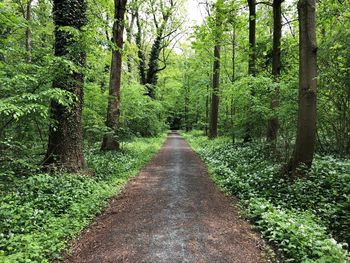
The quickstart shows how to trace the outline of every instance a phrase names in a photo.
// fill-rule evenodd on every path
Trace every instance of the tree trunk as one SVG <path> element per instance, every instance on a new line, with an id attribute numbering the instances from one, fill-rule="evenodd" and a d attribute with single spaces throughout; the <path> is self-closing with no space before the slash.
<path id="1" fill-rule="evenodd" d="M 32 0 L 28 0 L 26 8 L 26 17 L 25 17 L 28 24 L 25 33 L 25 47 L 27 54 L 27 62 L 30 63 L 31 63 L 32 59 L 31 50 L 31 32 L 30 25 L 32 14 L 32 10 L 31 6 L 32 4 Z"/>
<path id="2" fill-rule="evenodd" d="M 235 63 L 236 53 L 236 49 L 235 51 L 236 45 L 236 29 L 234 25 L 232 33 L 232 55 L 231 59 L 232 63 L 232 68 L 231 83 L 233 84 L 235 81 L 236 75 L 235 77 L 236 73 Z"/>
<path id="3" fill-rule="evenodd" d="M 274 0 L 273 5 L 273 18 L 274 22 L 273 37 L 273 43 L 272 66 L 272 74 L 274 78 L 275 83 L 278 85 L 281 68 L 281 48 L 282 22 L 281 8 L 282 0 Z M 267 135 L 267 141 L 272 151 L 276 152 L 276 147 L 278 130 L 279 122 L 277 116 L 273 116 L 268 120 Z M 279 104 L 279 89 L 277 85 L 272 92 L 270 100 L 270 108 L 274 115 L 277 108 Z"/>
<path id="4" fill-rule="evenodd" d="M 115 135 L 119 127 L 120 107 L 120 90 L 121 86 L 122 58 L 123 41 L 124 25 L 124 19 L 126 8 L 127 0 L 115 0 L 115 20 L 113 26 L 113 42 L 115 45 L 112 52 L 112 57 L 110 77 L 109 91 L 109 95 L 106 126 L 109 128 L 109 132 L 105 134 L 102 144 L 101 149 L 106 151 L 111 150 L 119 150 L 119 143 Z"/>
<path id="5" fill-rule="evenodd" d="M 256 0 L 248 0 L 249 12 L 249 55 L 248 70 L 248 74 L 254 76 L 256 75 Z"/>
<path id="6" fill-rule="evenodd" d="M 209 93 L 210 85 L 208 82 L 207 88 L 205 104 L 205 134 L 207 137 L 208 133 L 209 125 L 208 126 L 209 122 Z M 211 79 L 210 73 L 209 75 L 209 79 Z"/>
<path id="7" fill-rule="evenodd" d="M 249 49 L 248 70 L 248 75 L 255 76 L 256 74 L 256 0 L 248 0 L 249 14 Z M 244 142 L 251 142 L 252 140 L 250 123 L 248 123 L 246 129 L 244 138 Z M 253 88 L 251 84 L 249 84 L 249 87 L 251 94 L 255 94 L 254 93 L 252 89 Z"/>
<path id="8" fill-rule="evenodd" d="M 219 101 L 220 75 L 221 59 L 221 47 L 222 27 L 221 29 L 222 23 L 222 17 L 221 10 L 223 4 L 223 0 L 217 0 L 216 5 L 216 21 L 214 33 L 215 44 L 214 49 L 213 75 L 212 90 L 211 110 L 210 114 L 209 137 L 211 139 L 218 137 L 218 127 Z"/>
<path id="9" fill-rule="evenodd" d="M 155 88 L 157 84 L 158 80 L 159 64 L 159 62 L 158 64 L 160 54 L 163 48 L 162 45 L 163 35 L 171 13 L 167 13 L 164 17 L 163 23 L 161 24 L 159 28 L 157 28 L 157 34 L 152 46 L 150 55 L 149 60 L 146 81 L 146 87 L 148 91 L 148 96 L 152 98 L 153 99 L 155 99 L 156 94 L 155 93 Z"/>
<path id="10" fill-rule="evenodd" d="M 132 37 L 135 20 L 136 16 L 134 12 L 132 12 L 131 17 L 130 23 L 128 25 L 126 29 L 127 33 L 127 40 L 130 45 L 132 42 Z M 127 60 L 128 72 L 131 77 L 133 69 L 132 67 L 132 63 L 133 57 L 130 53 L 127 58 Z"/>
<path id="11" fill-rule="evenodd" d="M 236 29 L 234 24 L 233 28 L 232 37 L 232 73 L 231 80 L 232 84 L 234 84 L 236 76 L 235 71 L 236 73 L 235 61 L 236 55 L 236 49 L 235 51 L 236 45 Z M 234 112 L 235 114 L 233 97 L 231 94 L 230 107 L 230 112 L 231 120 L 230 118 L 232 132 L 231 130 L 232 142 L 234 145 L 235 141 L 234 122 Z"/>
<path id="12" fill-rule="evenodd" d="M 139 59 L 138 66 L 140 81 L 141 86 L 146 84 L 146 64 L 145 55 L 142 49 L 142 30 L 140 21 L 138 11 L 136 11 L 136 16 L 137 32 L 135 40 L 138 50 L 138 61 Z"/>
<path id="13" fill-rule="evenodd" d="M 83 92 L 84 76 L 80 69 L 73 72 L 67 69 L 57 68 L 58 75 L 54 80 L 53 87 L 67 91 L 72 93 L 75 97 L 71 106 L 67 107 L 54 100 L 51 103 L 51 114 L 54 124 L 50 126 L 48 147 L 45 159 L 43 163 L 46 167 L 64 169 L 74 172 L 81 170 L 85 168 L 85 163 L 83 153 L 82 111 L 83 105 Z M 82 27 L 86 25 L 87 21 L 86 16 L 86 4 L 84 0 L 53 0 L 53 17 L 55 25 L 55 56 L 64 58 L 70 60 L 80 68 L 85 66 L 86 55 L 84 50 L 82 50 L 75 36 L 74 37 L 66 30 L 61 30 L 61 27 L 72 27 L 82 32 Z"/>
<path id="14" fill-rule="evenodd" d="M 161 44 L 163 32 L 162 28 L 157 34 L 156 38 L 152 46 L 150 55 L 149 60 L 147 74 L 146 81 L 147 95 L 153 99 L 155 99 L 155 86 L 157 85 L 158 79 L 157 73 L 159 68 L 158 63 L 159 58 L 161 50 L 162 49 Z"/>
<path id="15" fill-rule="evenodd" d="M 213 139 L 217 137 L 218 133 L 217 127 L 218 125 L 219 100 L 220 76 L 220 49 L 221 49 L 220 45 L 216 45 L 214 48 L 214 55 L 213 76 L 213 89 L 211 105 L 210 127 L 209 128 L 209 138 Z"/>
<path id="16" fill-rule="evenodd" d="M 316 127 L 317 107 L 316 109 L 317 97 L 317 83 L 316 79 L 317 73 L 317 54 L 316 35 L 315 0 L 299 0 L 298 6 L 299 20 L 299 47 L 300 51 L 299 56 L 300 61 L 299 66 L 299 104 L 297 128 L 297 136 L 295 145 L 293 155 L 288 165 L 288 170 L 293 174 L 297 174 L 297 169 L 300 165 L 304 164 L 307 168 L 311 167 L 313 159 L 315 147 Z"/>

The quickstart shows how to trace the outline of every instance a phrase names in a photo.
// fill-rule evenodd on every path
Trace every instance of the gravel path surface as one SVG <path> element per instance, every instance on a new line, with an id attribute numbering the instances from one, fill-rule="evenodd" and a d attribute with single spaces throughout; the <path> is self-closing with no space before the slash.
<path id="1" fill-rule="evenodd" d="M 220 192 L 209 177 L 206 167 L 181 136 L 174 132 L 170 134 L 160 151 L 140 173 L 128 183 L 122 194 L 111 200 L 109 206 L 103 214 L 97 217 L 91 225 L 82 234 L 73 245 L 71 254 L 65 258 L 65 262 L 150 262 L 240 262 L 244 263 L 257 262 L 263 262 L 260 246 L 261 242 L 248 223 L 240 218 L 237 212 L 230 204 L 230 199 Z"/>

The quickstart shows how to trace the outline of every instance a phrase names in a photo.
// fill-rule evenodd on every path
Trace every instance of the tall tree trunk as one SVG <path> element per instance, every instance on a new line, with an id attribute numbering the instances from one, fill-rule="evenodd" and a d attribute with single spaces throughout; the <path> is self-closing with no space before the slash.
<path id="1" fill-rule="evenodd" d="M 214 48 L 214 55 L 213 76 L 213 81 L 212 85 L 213 89 L 212 94 L 210 122 L 209 133 L 209 138 L 216 138 L 218 134 L 218 127 L 217 129 L 218 123 L 219 101 L 220 76 L 220 52 L 221 46 L 217 44 Z"/>
<path id="2" fill-rule="evenodd" d="M 130 24 L 129 22 L 126 29 L 127 35 L 127 40 L 130 45 L 132 42 L 132 37 L 134 25 L 136 17 L 135 12 L 132 12 L 131 17 Z M 133 70 L 132 65 L 132 61 L 133 57 L 130 53 L 127 58 L 128 73 L 131 75 Z"/>
<path id="3" fill-rule="evenodd" d="M 205 134 L 207 137 L 209 130 L 208 132 L 209 126 L 208 128 L 209 120 L 209 96 L 210 84 L 208 84 L 207 87 L 206 97 L 205 106 Z M 210 73 L 209 75 L 209 79 L 211 79 Z"/>
<path id="4" fill-rule="evenodd" d="M 296 174 L 299 166 L 303 164 L 307 167 L 310 168 L 312 164 L 315 147 L 316 127 L 317 107 L 316 109 L 317 97 L 317 83 L 316 79 L 317 73 L 317 55 L 316 32 L 316 23 L 315 12 L 316 4 L 315 0 L 299 0 L 298 6 L 299 20 L 299 47 L 300 51 L 299 56 L 299 103 L 297 129 L 297 136 L 295 145 L 293 155 L 288 165 L 288 170 L 294 174 Z"/>
<path id="5" fill-rule="evenodd" d="M 223 4 L 223 0 L 217 0 L 216 5 L 216 19 L 215 17 L 216 23 L 214 33 L 215 44 L 214 49 L 213 75 L 212 90 L 211 110 L 210 115 L 209 135 L 207 136 L 211 139 L 218 137 L 218 124 L 219 104 L 219 100 L 220 78 L 221 56 L 221 47 L 222 27 L 221 29 L 222 23 L 222 17 L 221 10 Z"/>
<path id="6" fill-rule="evenodd" d="M 85 168 L 85 163 L 83 153 L 82 111 L 83 105 L 83 94 L 84 76 L 80 69 L 72 73 L 67 69 L 60 68 L 56 71 L 60 73 L 54 79 L 53 87 L 59 89 L 70 92 L 75 96 L 74 101 L 70 107 L 64 106 L 54 99 L 51 103 L 51 114 L 54 124 L 50 126 L 48 147 L 45 159 L 43 164 L 48 167 L 55 167 L 75 172 Z M 61 27 L 72 27 L 82 32 L 82 27 L 87 24 L 86 13 L 86 5 L 85 0 L 53 0 L 53 17 L 55 25 L 55 56 L 64 58 L 70 60 L 80 68 L 85 66 L 86 55 L 84 50 L 78 47 L 79 44 L 75 36 L 66 30 L 62 30 Z"/>
<path id="7" fill-rule="evenodd" d="M 150 55 L 149 60 L 147 74 L 146 81 L 147 95 L 153 99 L 155 99 L 156 94 L 155 93 L 155 86 L 157 85 L 158 79 L 157 73 L 159 68 L 158 63 L 160 53 L 162 48 L 161 45 L 163 30 L 159 31 L 161 32 L 158 32 L 155 40 L 152 46 Z"/>
<path id="8" fill-rule="evenodd" d="M 28 24 L 25 33 L 25 47 L 27 54 L 27 62 L 30 63 L 31 63 L 32 59 L 31 50 L 31 33 L 30 24 L 32 16 L 32 0 L 28 0 L 26 7 L 26 17 L 25 17 Z"/>
<path id="9" fill-rule="evenodd" d="M 236 74 L 235 62 L 236 52 L 235 47 L 236 49 L 236 29 L 234 24 L 232 34 L 232 55 L 231 59 L 232 63 L 232 68 L 231 83 L 233 84 L 235 82 Z"/>
<path id="10" fill-rule="evenodd" d="M 232 40 L 232 73 L 231 80 L 232 84 L 234 84 L 236 76 L 236 69 L 235 65 L 236 59 L 236 49 L 236 30 L 235 25 L 233 25 Z M 230 118 L 232 132 L 231 130 L 232 141 L 233 145 L 235 142 L 234 121 L 234 112 L 235 114 L 234 106 L 235 108 L 234 103 L 233 97 L 231 94 L 230 107 L 230 112 L 231 120 Z"/>
<path id="11" fill-rule="evenodd" d="M 256 0 L 248 0 L 249 12 L 249 55 L 248 70 L 248 74 L 254 76 L 256 75 Z"/>
<path id="12" fill-rule="evenodd" d="M 279 104 L 279 89 L 278 85 L 281 68 L 281 46 L 282 24 L 282 19 L 281 8 L 282 0 L 274 0 L 273 5 L 273 18 L 274 22 L 273 37 L 273 43 L 272 66 L 272 73 L 276 86 L 272 92 L 270 100 L 270 108 L 274 115 L 277 108 Z M 273 116 L 268 120 L 267 135 L 267 141 L 272 151 L 276 151 L 276 147 L 278 130 L 279 122 L 277 116 Z"/>
<path id="13" fill-rule="evenodd" d="M 124 19 L 126 8 L 127 0 L 115 0 L 115 20 L 113 26 L 113 42 L 115 45 L 112 52 L 112 57 L 110 77 L 109 91 L 109 95 L 106 124 L 110 131 L 104 135 L 102 144 L 101 149 L 106 151 L 111 150 L 119 150 L 119 143 L 115 136 L 118 128 L 119 128 L 120 106 L 120 90 L 121 86 L 122 58 L 123 41 L 124 25 Z"/>
<path id="14" fill-rule="evenodd" d="M 135 40 L 138 50 L 138 61 L 139 59 L 138 66 L 140 81 L 141 86 L 146 84 L 146 64 L 145 55 L 142 49 L 142 29 L 139 17 L 139 14 L 137 10 L 136 13 L 136 17 L 137 31 Z"/>
<path id="15" fill-rule="evenodd" d="M 155 93 L 155 88 L 157 84 L 158 80 L 159 64 L 159 62 L 158 64 L 160 54 L 163 48 L 162 45 L 163 35 L 166 28 L 167 23 L 170 17 L 170 13 L 168 12 L 164 17 L 164 19 L 159 28 L 157 25 L 157 34 L 152 46 L 150 55 L 149 60 L 147 73 L 146 80 L 146 87 L 148 91 L 148 96 L 149 96 L 153 99 L 155 99 L 156 94 Z"/>
<path id="16" fill-rule="evenodd" d="M 248 0 L 249 14 L 249 49 L 248 70 L 248 75 L 253 76 L 257 75 L 256 74 L 256 0 Z M 248 142 L 252 141 L 251 130 L 251 125 L 252 124 L 248 123 L 246 129 L 244 137 L 244 142 Z M 253 88 L 251 84 L 249 84 L 249 87 L 251 94 L 255 94 L 254 93 L 252 89 Z"/>

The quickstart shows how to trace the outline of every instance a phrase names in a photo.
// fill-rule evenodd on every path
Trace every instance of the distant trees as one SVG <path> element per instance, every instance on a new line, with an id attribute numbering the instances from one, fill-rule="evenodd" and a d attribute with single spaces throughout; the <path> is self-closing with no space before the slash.
<path id="1" fill-rule="evenodd" d="M 72 102 L 70 107 L 63 105 L 58 101 L 52 99 L 50 113 L 53 120 L 49 130 L 49 140 L 46 155 L 43 163 L 46 166 L 53 166 L 75 172 L 85 168 L 85 163 L 83 149 L 82 114 L 83 102 L 84 75 L 81 69 L 85 66 L 86 56 L 85 52 L 78 43 L 80 35 L 87 22 L 86 15 L 86 5 L 85 0 L 53 0 L 53 16 L 55 27 L 55 57 L 62 59 L 62 63 L 57 64 L 57 72 L 53 84 L 53 88 L 69 92 L 73 95 Z"/>
<path id="2" fill-rule="evenodd" d="M 112 41 L 115 46 L 112 47 L 112 59 L 110 72 L 109 91 L 108 107 L 107 112 L 106 125 L 109 130 L 104 136 L 103 141 L 101 148 L 103 150 L 119 150 L 119 143 L 116 137 L 116 133 L 119 126 L 120 110 L 120 93 L 121 85 L 122 63 L 123 36 L 124 30 L 124 16 L 125 16 L 127 0 L 115 0 L 114 5 L 115 5 L 114 16 L 115 20 L 113 26 L 113 37 Z"/>

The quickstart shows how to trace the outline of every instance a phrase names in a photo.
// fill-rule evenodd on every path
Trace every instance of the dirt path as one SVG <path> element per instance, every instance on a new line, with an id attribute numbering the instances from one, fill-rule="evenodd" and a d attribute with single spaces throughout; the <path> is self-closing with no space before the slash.
<path id="1" fill-rule="evenodd" d="M 65 262 L 157 262 L 240 262 L 244 263 L 257 262 L 263 262 L 259 246 L 260 240 L 251 230 L 249 224 L 241 219 L 230 205 L 230 200 L 221 193 L 208 176 L 207 170 L 201 161 L 184 140 L 175 133 L 171 133 L 161 150 L 141 172 L 139 176 L 130 181 L 121 195 L 111 201 L 109 206 L 105 213 L 98 217 L 81 236 L 74 245 L 72 255 L 66 258 Z"/>

